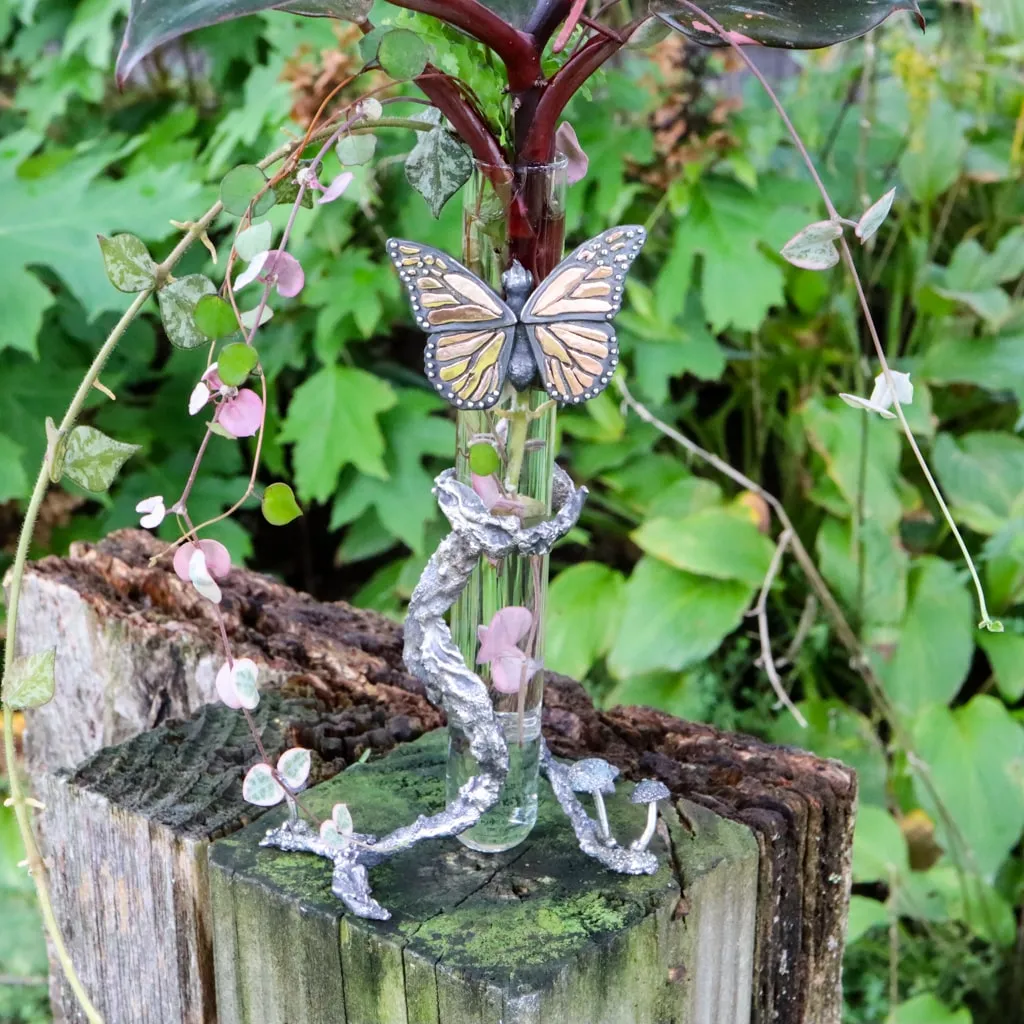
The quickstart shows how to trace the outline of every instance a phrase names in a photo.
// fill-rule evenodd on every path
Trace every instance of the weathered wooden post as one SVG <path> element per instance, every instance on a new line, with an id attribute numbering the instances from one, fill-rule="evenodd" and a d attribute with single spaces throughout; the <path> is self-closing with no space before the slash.
<path id="1" fill-rule="evenodd" d="M 110 1024 L 288 1021 L 388 1022 L 535 1021 L 837 1024 L 856 778 L 844 766 L 634 707 L 597 712 L 577 683 L 551 678 L 543 726 L 552 751 L 559 757 L 601 756 L 618 765 L 626 778 L 658 777 L 672 790 L 674 802 L 661 804 L 659 875 L 637 878 L 608 875 L 578 852 L 567 825 L 542 798 L 540 824 L 526 845 L 486 860 L 452 841 L 426 846 L 376 870 L 373 884 L 397 913 L 386 926 L 348 917 L 330 894 L 328 862 L 258 847 L 268 821 L 241 800 L 240 782 L 254 752 L 236 714 L 218 706 L 176 707 L 183 720 L 166 722 L 160 688 L 178 677 L 145 675 L 149 662 L 166 665 L 184 636 L 195 664 L 215 655 L 216 628 L 185 587 L 148 563 L 155 541 L 128 531 L 35 567 L 24 613 L 23 651 L 60 641 L 70 663 L 95 666 L 68 680 L 67 703 L 28 717 L 35 786 L 44 801 L 45 853 L 53 865 L 57 908 L 77 964 Z M 263 740 L 271 754 L 297 741 L 314 751 L 316 787 L 304 797 L 314 808 L 344 799 L 375 828 L 406 820 L 441 797 L 440 717 L 402 668 L 400 629 L 379 616 L 316 602 L 257 575 L 238 571 L 225 582 L 223 607 L 233 642 L 269 666 L 267 693 L 258 713 Z M 68 770 L 59 752 L 61 715 L 74 715 L 132 693 L 135 733 Z M 621 836 L 643 828 L 643 811 L 616 797 L 610 812 Z M 74 622 L 90 622 L 125 648 L 103 660 Z M 58 1021 L 81 1019 L 58 980 L 52 992 Z M 352 767 L 368 748 L 370 763 Z"/>

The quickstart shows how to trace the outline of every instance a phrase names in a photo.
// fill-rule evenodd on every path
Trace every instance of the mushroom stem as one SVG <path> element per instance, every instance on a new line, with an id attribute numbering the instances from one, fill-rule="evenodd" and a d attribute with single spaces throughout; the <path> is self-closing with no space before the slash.
<path id="1" fill-rule="evenodd" d="M 657 820 L 657 802 L 655 801 L 648 804 L 648 815 L 646 825 L 644 831 L 640 837 L 633 845 L 634 849 L 640 851 L 646 850 L 655 832 Z"/>
<path id="2" fill-rule="evenodd" d="M 599 832 L 601 839 L 607 841 L 610 837 L 610 829 L 603 797 L 599 790 L 595 790 L 593 793 L 594 800 L 599 822 Z"/>

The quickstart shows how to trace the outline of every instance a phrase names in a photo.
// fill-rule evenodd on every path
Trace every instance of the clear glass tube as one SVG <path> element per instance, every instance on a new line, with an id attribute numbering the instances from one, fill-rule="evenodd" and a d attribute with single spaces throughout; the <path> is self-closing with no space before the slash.
<path id="1" fill-rule="evenodd" d="M 451 613 L 451 632 L 468 664 L 478 672 L 489 689 L 509 746 L 510 770 L 498 804 L 458 839 L 471 848 L 491 853 L 509 849 L 526 839 L 536 820 L 543 677 L 544 627 L 548 577 L 548 557 L 510 557 L 494 565 L 483 558 Z M 500 292 L 502 274 L 515 258 L 533 273 L 535 285 L 562 259 L 567 162 L 510 169 L 478 165 L 467 188 L 464 215 L 463 262 Z M 550 516 L 554 454 L 556 407 L 544 390 L 517 391 L 508 383 L 493 409 L 458 412 L 456 467 L 460 480 L 473 486 L 496 512 L 518 515 L 528 524 Z M 465 735 L 450 733 L 447 784 L 449 799 L 477 771 Z"/>

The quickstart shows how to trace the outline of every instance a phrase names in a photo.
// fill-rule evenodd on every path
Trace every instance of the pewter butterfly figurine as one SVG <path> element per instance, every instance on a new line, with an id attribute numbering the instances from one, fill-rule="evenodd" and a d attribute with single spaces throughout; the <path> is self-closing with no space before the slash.
<path id="1" fill-rule="evenodd" d="M 544 389 L 561 404 L 578 404 L 599 394 L 608 385 L 618 361 L 618 349 L 612 321 L 621 309 L 625 277 L 645 241 L 647 233 L 639 225 L 612 228 L 575 249 L 535 290 L 532 275 L 517 262 L 503 275 L 504 301 L 484 282 L 442 250 L 398 238 L 387 241 L 388 252 L 409 295 L 417 323 L 428 335 L 424 364 L 427 377 L 446 400 L 458 408 L 486 409 L 497 403 L 507 380 L 520 392 L 533 386 L 538 376 Z"/>

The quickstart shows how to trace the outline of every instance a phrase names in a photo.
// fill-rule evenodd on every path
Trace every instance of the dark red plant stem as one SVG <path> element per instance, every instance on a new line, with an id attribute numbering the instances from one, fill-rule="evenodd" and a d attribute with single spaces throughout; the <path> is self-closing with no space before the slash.
<path id="1" fill-rule="evenodd" d="M 390 0 L 395 5 L 435 17 L 447 24 L 460 29 L 479 41 L 495 52 L 506 66 L 510 91 L 514 94 L 528 89 L 542 78 L 539 48 L 530 34 L 514 28 L 494 12 L 476 0 Z"/>
<path id="2" fill-rule="evenodd" d="M 539 0 L 524 30 L 533 36 L 536 41 L 538 50 L 542 51 L 559 23 L 567 16 L 572 0 Z"/>
<path id="3" fill-rule="evenodd" d="M 550 81 L 538 103 L 529 129 L 519 149 L 519 159 L 526 163 L 542 163 L 552 159 L 554 148 L 554 138 L 558 120 L 568 102 L 590 76 L 622 47 L 622 40 L 596 36 L 569 59 Z M 629 30 L 623 31 L 623 38 L 628 38 Z"/>
<path id="4" fill-rule="evenodd" d="M 416 79 L 416 83 L 426 96 L 450 121 L 461 139 L 468 145 L 475 159 L 484 164 L 502 167 L 507 164 L 506 156 L 486 119 L 466 95 L 458 82 L 432 65 L 428 65 L 423 73 Z"/>

